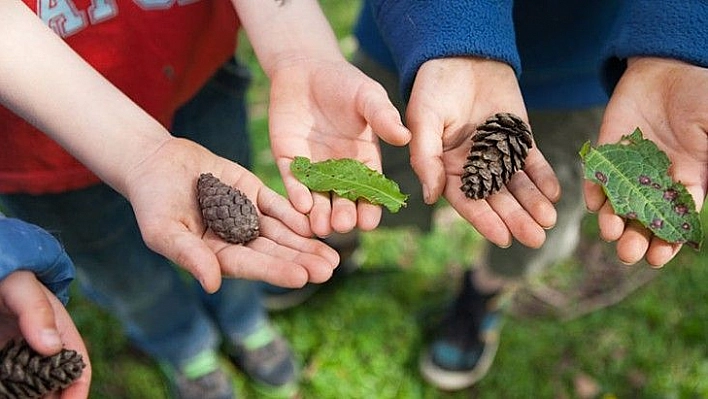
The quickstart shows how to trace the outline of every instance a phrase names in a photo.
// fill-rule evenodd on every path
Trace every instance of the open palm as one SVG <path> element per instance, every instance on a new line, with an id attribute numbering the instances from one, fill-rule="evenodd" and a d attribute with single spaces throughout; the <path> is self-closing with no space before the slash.
<path id="1" fill-rule="evenodd" d="M 672 163 L 669 173 L 674 180 L 683 183 L 696 201 L 697 210 L 701 210 L 708 184 L 708 70 L 673 60 L 650 58 L 630 59 L 628 67 L 617 86 L 608 105 L 597 144 L 618 142 L 622 136 L 630 133 L 638 126 L 646 138 L 652 140 L 668 157 Z M 634 223 L 630 223 L 614 214 L 602 191 L 598 186 L 586 182 L 585 189 L 586 202 L 590 210 L 599 211 L 598 220 L 603 238 L 610 241 L 618 240 L 617 247 L 618 258 L 626 263 L 632 264 L 644 258 L 652 265 L 659 266 L 671 260 L 681 247 L 681 244 L 670 244 L 656 237 L 648 230 Z"/>
<path id="2" fill-rule="evenodd" d="M 184 139 L 170 138 L 158 151 L 132 171 L 127 180 L 127 196 L 133 207 L 143 237 L 148 246 L 189 271 L 209 293 L 219 288 L 222 276 L 260 280 L 286 287 L 299 287 L 308 282 L 323 282 L 329 278 L 339 261 L 336 252 L 312 236 L 307 217 L 294 209 L 288 200 L 268 188 L 253 174 L 237 164 L 217 156 L 193 142 Z M 205 227 L 196 198 L 196 181 L 200 173 L 210 172 L 225 183 L 236 187 L 254 202 L 259 212 L 261 236 L 245 245 L 228 244 Z M 176 176 L 173 170 L 181 170 Z"/>
<path id="3" fill-rule="evenodd" d="M 527 120 L 525 109 L 514 71 L 507 65 L 496 61 L 469 57 L 432 60 L 423 64 L 417 73 L 406 113 L 406 119 L 413 134 L 411 145 L 411 163 L 423 186 L 424 197 L 427 203 L 434 203 L 442 194 L 451 205 L 483 235 L 492 242 L 503 247 L 509 246 L 513 237 L 523 244 L 532 247 L 539 247 L 545 240 L 544 229 L 555 225 L 556 213 L 553 204 L 560 196 L 560 186 L 552 169 L 536 146 L 529 152 L 524 170 L 518 172 L 502 190 L 482 200 L 468 199 L 460 189 L 462 170 L 471 146 L 470 139 L 476 127 L 494 114 L 500 112 L 511 112 Z"/>
<path id="4" fill-rule="evenodd" d="M 296 209 L 309 215 L 312 229 L 319 236 L 325 236 L 334 231 L 344 233 L 356 227 L 368 231 L 378 225 L 381 215 L 381 208 L 364 201 L 354 202 L 324 193 L 312 193 L 293 176 L 288 167 L 295 156 L 308 157 L 314 162 L 330 159 L 351 158 L 361 161 L 374 170 L 381 171 L 381 158 L 378 143 L 378 137 L 393 145 L 405 145 L 409 139 L 409 131 L 402 125 L 399 113 L 390 102 L 384 89 L 343 59 L 339 61 L 319 61 L 305 60 L 295 61 L 273 73 L 270 100 L 270 135 L 272 151 L 281 174 L 289 197 Z"/>

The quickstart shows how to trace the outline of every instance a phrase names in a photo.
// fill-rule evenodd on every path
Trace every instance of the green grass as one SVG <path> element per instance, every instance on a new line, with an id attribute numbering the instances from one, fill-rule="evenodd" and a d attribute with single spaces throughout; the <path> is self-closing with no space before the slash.
<path id="1" fill-rule="evenodd" d="M 363 268 L 353 275 L 324 286 L 317 295 L 301 307 L 272 315 L 278 327 L 287 335 L 303 368 L 302 398 L 581 398 L 578 383 L 591 380 L 597 388 L 596 398 L 708 398 L 708 252 L 685 249 L 654 280 L 617 305 L 568 322 L 549 317 L 529 318 L 507 317 L 497 359 L 489 375 L 471 390 L 445 394 L 422 381 L 417 370 L 418 354 L 446 302 L 453 295 L 461 270 L 478 256 L 482 241 L 466 223 L 446 220 L 427 235 L 409 229 L 379 230 L 365 234 L 358 257 Z M 92 398 L 165 398 L 163 381 L 155 363 L 131 349 L 116 321 L 74 294 L 70 307 L 74 318 L 88 344 L 94 369 Z M 254 69 L 254 88 L 250 95 L 256 172 L 273 187 L 283 190 L 268 151 L 266 109 L 268 85 L 246 44 L 239 50 Z M 360 2 L 322 1 L 345 50 L 353 41 L 346 37 Z M 241 398 L 258 397 L 242 374 L 234 370 L 234 378 Z M 708 211 L 703 212 L 703 223 L 708 227 Z"/>

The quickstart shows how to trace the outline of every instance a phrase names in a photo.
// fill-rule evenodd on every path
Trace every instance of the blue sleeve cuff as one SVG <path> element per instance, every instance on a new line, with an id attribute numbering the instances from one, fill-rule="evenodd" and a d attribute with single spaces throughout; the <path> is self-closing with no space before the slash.
<path id="1" fill-rule="evenodd" d="M 384 0 L 373 0 L 372 4 L 374 16 L 390 50 L 399 71 L 404 98 L 408 98 L 417 71 L 424 62 L 436 58 L 463 56 L 475 56 L 498 60 L 513 66 L 518 76 L 521 70 L 521 64 L 516 45 L 512 13 L 513 0 L 448 1 Z"/>
<path id="2" fill-rule="evenodd" d="M 13 272 L 20 270 L 27 270 L 35 273 L 36 277 L 66 305 L 69 295 L 69 286 L 75 275 L 74 265 L 60 243 L 50 234 L 38 226 L 17 219 L 0 216 L 0 281 Z"/>
<path id="3" fill-rule="evenodd" d="M 605 66 L 605 77 L 608 88 L 613 88 L 626 68 L 626 58 L 638 56 L 651 56 L 681 60 L 702 67 L 708 67 L 708 2 L 701 0 L 633 0 L 625 3 L 607 50 Z"/>

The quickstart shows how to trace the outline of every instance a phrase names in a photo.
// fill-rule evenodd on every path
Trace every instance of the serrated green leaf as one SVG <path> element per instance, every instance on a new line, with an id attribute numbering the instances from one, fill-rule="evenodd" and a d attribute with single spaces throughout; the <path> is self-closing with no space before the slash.
<path id="1" fill-rule="evenodd" d="M 326 192 L 333 192 L 342 197 L 354 201 L 362 197 L 373 204 L 385 206 L 392 213 L 398 212 L 402 206 L 406 206 L 408 195 L 401 193 L 397 183 L 387 178 L 382 174 L 353 159 L 334 159 L 313 163 L 306 157 L 295 157 L 290 167 L 295 177 L 313 191 Z"/>
<path id="2" fill-rule="evenodd" d="M 699 250 L 703 237 L 703 232 L 700 219 L 693 199 L 682 183 L 673 181 L 667 172 L 671 163 L 667 156 L 650 140 L 644 139 L 641 131 L 638 127 L 632 134 L 623 137 L 620 143 L 602 145 L 592 149 L 589 142 L 585 143 L 579 152 L 583 161 L 585 178 L 598 184 L 602 187 L 616 214 L 629 219 L 635 219 L 657 236 L 670 243 L 685 243 Z"/>

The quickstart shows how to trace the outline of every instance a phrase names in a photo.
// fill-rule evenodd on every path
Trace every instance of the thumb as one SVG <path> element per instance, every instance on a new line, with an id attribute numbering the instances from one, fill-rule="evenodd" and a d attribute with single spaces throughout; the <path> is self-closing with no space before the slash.
<path id="1" fill-rule="evenodd" d="M 402 146 L 407 144 L 411 139 L 411 134 L 401 121 L 400 113 L 390 101 L 386 92 L 380 84 L 374 82 L 370 85 L 367 85 L 358 97 L 357 105 L 358 111 L 364 118 L 378 137 L 387 143 L 396 146 Z"/>
<path id="2" fill-rule="evenodd" d="M 422 185 L 424 200 L 427 204 L 434 204 L 444 191 L 446 179 L 444 163 L 442 159 L 443 153 L 442 133 L 443 127 L 433 115 L 423 112 L 408 112 L 407 122 L 413 134 L 410 146 L 410 157 L 411 165 Z"/>
<path id="3" fill-rule="evenodd" d="M 145 241 L 149 248 L 167 258 L 189 272 L 194 278 L 198 280 L 204 290 L 209 293 L 214 293 L 219 289 L 221 282 L 221 269 L 220 264 L 215 254 L 206 244 L 203 240 L 189 231 L 178 227 L 171 229 L 160 229 L 159 234 L 151 234 L 146 227 Z"/>
<path id="4" fill-rule="evenodd" d="M 54 354 L 61 350 L 62 344 L 52 306 L 43 289 L 42 283 L 38 281 L 32 272 L 26 271 L 17 271 L 7 276 L 0 284 L 1 299 L 11 314 L 15 315 L 22 335 L 31 347 L 39 353 L 46 356 Z"/>

